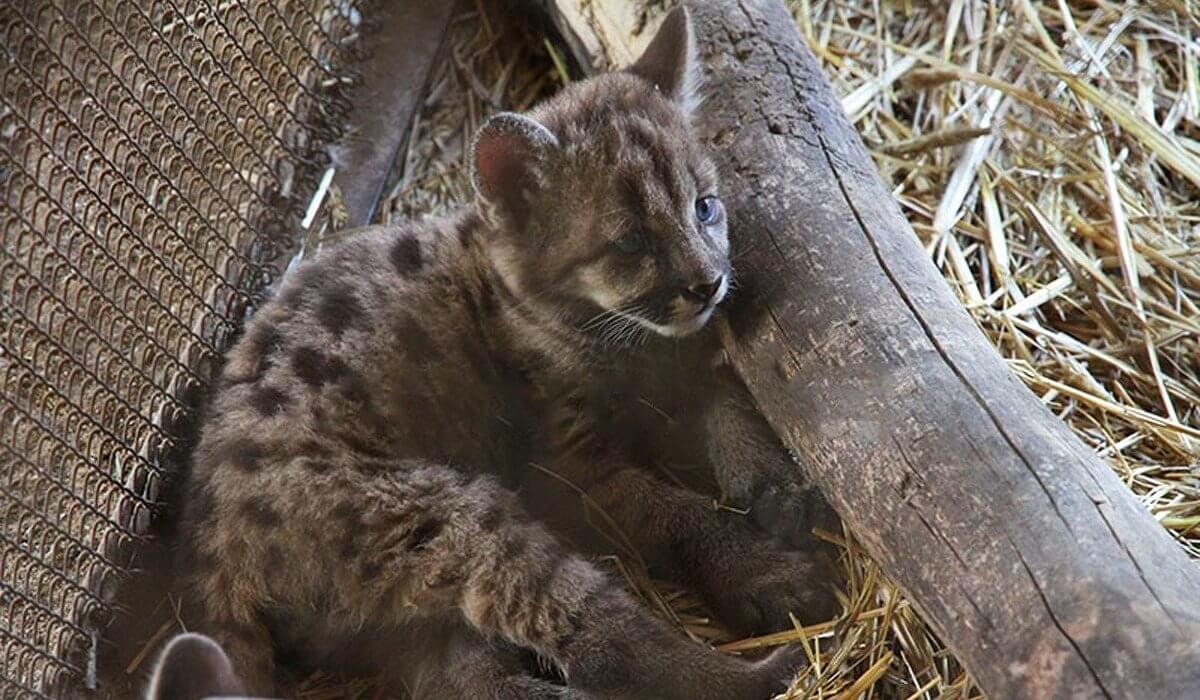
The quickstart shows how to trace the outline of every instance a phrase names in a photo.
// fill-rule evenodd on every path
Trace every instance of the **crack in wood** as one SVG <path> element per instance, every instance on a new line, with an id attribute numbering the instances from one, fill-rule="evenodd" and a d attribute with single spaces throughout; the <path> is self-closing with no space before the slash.
<path id="1" fill-rule="evenodd" d="M 1106 699 L 1111 700 L 1112 696 L 1080 645 L 1066 629 L 1056 615 L 1047 595 L 1021 551 L 1013 541 L 1005 535 L 1008 541 L 1025 571 L 1035 590 L 1044 608 L 1055 627 L 1069 643 L 1084 664 L 1096 683 L 1096 687 Z"/>

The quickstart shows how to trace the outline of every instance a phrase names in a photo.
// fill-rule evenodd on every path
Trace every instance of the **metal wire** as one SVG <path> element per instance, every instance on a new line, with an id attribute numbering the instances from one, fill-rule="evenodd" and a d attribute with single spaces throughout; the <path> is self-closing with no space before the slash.
<path id="1" fill-rule="evenodd" d="M 77 696 L 87 691 L 95 644 L 113 615 L 112 598 L 120 576 L 133 566 L 168 468 L 163 458 L 181 448 L 195 415 L 194 398 L 206 384 L 246 313 L 274 277 L 281 255 L 293 246 L 292 234 L 346 106 L 341 96 L 363 0 L 137 0 L 0 0 L 0 409 L 0 699 Z"/>

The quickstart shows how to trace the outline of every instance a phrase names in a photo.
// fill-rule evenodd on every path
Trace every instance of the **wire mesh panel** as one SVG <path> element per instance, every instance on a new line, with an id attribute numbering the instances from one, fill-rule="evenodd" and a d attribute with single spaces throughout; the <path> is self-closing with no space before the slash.
<path id="1" fill-rule="evenodd" d="M 248 308 L 270 280 L 324 160 L 323 149 L 339 119 L 340 91 L 359 14 L 346 0 L 0 0 L 0 444 L 0 698 L 73 694 L 93 681 L 97 638 L 109 616 L 113 592 L 148 525 L 168 459 L 179 449 L 194 415 L 194 401 Z"/>

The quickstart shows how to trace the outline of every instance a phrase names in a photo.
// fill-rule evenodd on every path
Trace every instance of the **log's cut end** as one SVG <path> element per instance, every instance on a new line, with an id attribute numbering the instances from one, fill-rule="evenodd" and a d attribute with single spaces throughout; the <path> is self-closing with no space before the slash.
<path id="1" fill-rule="evenodd" d="M 813 475 L 864 546 L 911 598 L 993 698 L 1200 698 L 1200 572 L 1112 472 L 1015 377 L 948 288 L 916 238 L 780 0 L 688 1 L 706 70 L 706 99 L 699 119 L 722 165 L 741 288 L 731 311 L 727 350 L 762 411 L 787 446 L 810 463 Z M 547 3 L 588 59 L 624 64 L 648 39 L 655 20 L 642 2 L 557 0 Z"/>

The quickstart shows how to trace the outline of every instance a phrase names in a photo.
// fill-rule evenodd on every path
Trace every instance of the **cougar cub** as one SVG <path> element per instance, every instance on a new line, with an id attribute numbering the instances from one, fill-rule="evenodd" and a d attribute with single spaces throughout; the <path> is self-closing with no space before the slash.
<path id="1" fill-rule="evenodd" d="M 284 281 L 276 297 L 260 309 L 227 359 L 186 487 L 185 529 L 190 539 L 190 577 L 209 632 L 223 645 L 249 692 L 271 694 L 273 650 L 299 638 L 310 651 L 321 640 L 354 640 L 350 658 L 373 658 L 418 698 L 650 698 L 759 700 L 782 688 L 800 655 L 786 650 L 756 662 L 724 655 L 689 641 L 653 616 L 549 528 L 558 519 L 544 479 L 525 478 L 531 461 L 573 483 L 616 522 L 655 569 L 692 585 L 734 628 L 763 632 L 789 625 L 786 612 L 822 616 L 830 599 L 814 583 L 812 557 L 773 541 L 737 513 L 713 508 L 712 499 L 659 480 L 649 471 L 650 461 L 713 462 L 727 499 L 795 512 L 807 496 L 802 486 L 786 486 L 787 458 L 714 363 L 716 344 L 702 331 L 731 284 L 725 216 L 713 163 L 690 130 L 692 46 L 686 13 L 676 10 L 634 67 L 569 86 L 527 115 L 499 114 L 482 126 L 473 149 L 475 206 L 443 221 L 369 229 L 325 250 Z M 539 674 L 532 657 L 561 675 Z"/>
<path id="2" fill-rule="evenodd" d="M 145 700 L 200 700 L 211 697 L 234 698 L 244 696 L 244 688 L 232 669 L 232 664 L 219 645 L 204 635 L 190 633 L 177 635 L 167 644 L 155 664 L 145 696 Z"/>

